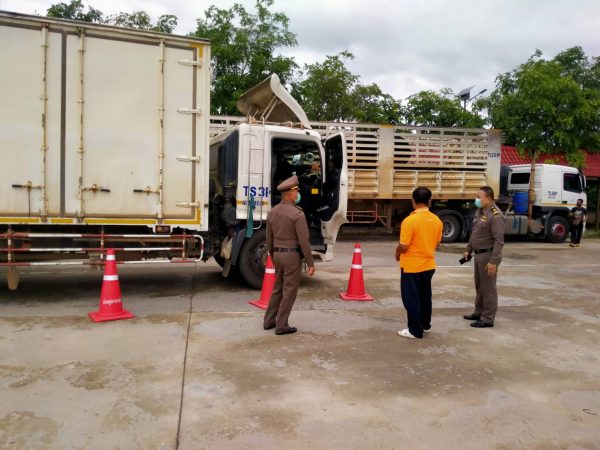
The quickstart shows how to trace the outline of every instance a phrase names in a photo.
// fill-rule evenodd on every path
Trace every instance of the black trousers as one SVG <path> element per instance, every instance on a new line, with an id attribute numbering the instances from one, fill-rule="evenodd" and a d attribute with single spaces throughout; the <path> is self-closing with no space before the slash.
<path id="1" fill-rule="evenodd" d="M 435 270 L 431 270 L 417 273 L 407 273 L 401 270 L 401 292 L 402 300 L 407 312 L 408 328 L 412 335 L 418 338 L 423 338 L 423 330 L 429 330 L 431 327 L 432 305 L 432 290 L 431 283 Z"/>
<path id="2" fill-rule="evenodd" d="M 578 225 L 571 225 L 571 243 L 574 244 L 580 244 L 580 243 L 582 236 L 584 224 L 583 225 L 583 222 Z"/>

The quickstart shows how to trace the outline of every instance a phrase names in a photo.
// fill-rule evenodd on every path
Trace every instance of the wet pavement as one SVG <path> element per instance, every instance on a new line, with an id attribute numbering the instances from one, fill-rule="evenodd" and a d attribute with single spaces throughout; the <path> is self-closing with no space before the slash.
<path id="1" fill-rule="evenodd" d="M 533 448 L 600 448 L 600 249 L 600 241 L 586 240 L 581 248 L 528 242 L 508 242 L 499 278 L 500 307 L 495 328 L 473 330 L 461 315 L 471 311 L 474 294 L 471 264 L 458 265 L 463 245 L 443 246 L 434 280 L 433 333 L 422 340 L 406 340 L 394 334 L 405 325 L 406 316 L 399 297 L 399 272 L 393 257 L 395 241 L 362 241 L 367 292 L 376 299 L 372 302 L 343 302 L 337 295 L 346 289 L 353 242 L 338 243 L 335 261 L 318 265 L 316 277 L 304 279 L 290 323 L 300 329 L 296 335 L 277 336 L 261 329 L 262 312 L 246 303 L 259 293 L 223 279 L 215 262 L 187 267 L 171 265 L 119 266 L 121 287 L 126 308 L 138 316 L 132 320 L 95 324 L 86 315 L 97 308 L 102 273 L 93 271 L 38 267 L 23 272 L 18 292 L 8 292 L 4 278 L 0 283 L 0 449 L 238 449 L 247 448 L 330 449 Z"/>

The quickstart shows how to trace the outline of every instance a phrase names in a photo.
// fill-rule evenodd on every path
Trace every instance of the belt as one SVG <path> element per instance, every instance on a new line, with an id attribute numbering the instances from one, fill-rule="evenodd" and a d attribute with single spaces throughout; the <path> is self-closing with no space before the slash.
<path id="1" fill-rule="evenodd" d="M 298 248 L 290 248 L 274 247 L 273 250 L 273 252 L 292 253 L 295 252 L 300 252 L 300 249 Z"/>
<path id="2" fill-rule="evenodd" d="M 474 249 L 473 251 L 476 255 L 478 254 L 490 252 L 494 249 L 493 248 L 490 248 L 486 249 L 478 249 L 480 250 Z"/>

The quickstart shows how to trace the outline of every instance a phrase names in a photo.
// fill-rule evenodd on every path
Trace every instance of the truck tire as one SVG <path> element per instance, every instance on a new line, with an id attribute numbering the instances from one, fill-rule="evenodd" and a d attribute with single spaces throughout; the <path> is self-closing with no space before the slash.
<path id="1" fill-rule="evenodd" d="M 266 235 L 266 230 L 263 228 L 256 231 L 252 237 L 246 240 L 242 246 L 237 264 L 239 268 L 241 276 L 248 285 L 255 289 L 261 289 L 266 263 L 267 250 Z"/>
<path id="2" fill-rule="evenodd" d="M 452 243 L 457 241 L 461 237 L 462 231 L 462 226 L 461 222 L 459 218 L 453 214 L 438 213 L 438 215 L 443 224 L 442 239 L 442 243 Z"/>
<path id="3" fill-rule="evenodd" d="M 560 216 L 552 216 L 548 221 L 546 225 L 546 240 L 551 243 L 563 243 L 566 239 L 568 235 L 569 231 L 569 225 L 567 221 L 564 217 Z"/>

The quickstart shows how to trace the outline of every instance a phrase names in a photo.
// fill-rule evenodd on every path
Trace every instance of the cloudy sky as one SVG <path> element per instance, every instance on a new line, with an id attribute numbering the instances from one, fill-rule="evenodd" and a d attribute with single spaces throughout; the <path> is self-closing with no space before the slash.
<path id="1" fill-rule="evenodd" d="M 307 0 L 275 0 L 274 10 L 285 12 L 290 19 L 290 30 L 297 34 L 298 46 L 283 52 L 295 57 L 298 64 L 320 61 L 325 57 L 349 49 L 356 57 L 350 65 L 352 71 L 360 75 L 363 83 L 375 82 L 399 100 L 424 89 L 452 88 L 457 92 L 465 87 L 476 85 L 473 93 L 493 88 L 496 74 L 510 70 L 525 60 L 538 48 L 548 57 L 568 47 L 579 45 L 591 56 L 600 56 L 600 0 L 594 0 Z M 227 0 L 84 0 L 107 15 L 123 11 L 144 10 L 155 18 L 162 14 L 175 14 L 179 19 L 178 34 L 185 34 L 195 29 L 195 21 L 210 4 L 226 9 L 235 2 Z M 28 13 L 44 13 L 49 6 L 59 0 L 0 0 L 0 9 Z M 255 0 L 236 0 L 252 10 Z"/>

